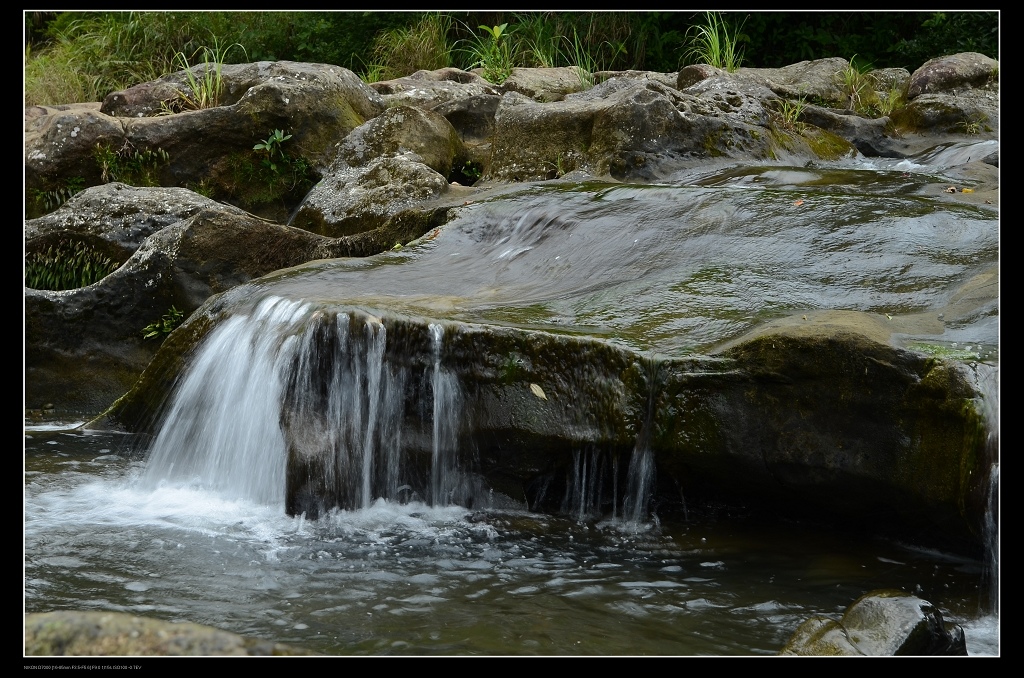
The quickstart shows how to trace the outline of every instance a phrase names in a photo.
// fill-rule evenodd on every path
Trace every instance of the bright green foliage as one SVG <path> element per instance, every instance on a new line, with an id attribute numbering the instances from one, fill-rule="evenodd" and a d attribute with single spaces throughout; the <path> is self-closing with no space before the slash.
<path id="1" fill-rule="evenodd" d="M 707 11 L 704 16 L 704 23 L 692 26 L 686 34 L 690 45 L 684 53 L 684 59 L 688 59 L 693 63 L 705 63 L 717 68 L 732 72 L 739 68 L 743 60 L 743 50 L 738 43 L 749 39 L 742 32 L 743 21 L 738 28 L 732 28 L 719 13 Z"/>
<path id="2" fill-rule="evenodd" d="M 469 54 L 471 62 L 468 69 L 482 68 L 482 78 L 494 84 L 501 84 L 510 76 L 516 63 L 516 56 L 513 44 L 506 32 L 508 22 L 497 26 L 482 25 L 478 28 L 484 32 L 484 36 L 476 35 L 469 41 L 465 51 Z"/>
<path id="3" fill-rule="evenodd" d="M 61 240 L 44 251 L 27 254 L 25 261 L 25 284 L 28 288 L 43 290 L 68 290 L 88 286 L 102 279 L 118 268 L 118 264 L 81 241 Z"/>
<path id="4" fill-rule="evenodd" d="M 264 155 L 262 164 L 273 172 L 278 172 L 276 161 L 287 161 L 287 157 L 284 153 L 282 147 L 283 142 L 293 137 L 289 134 L 285 135 L 281 129 L 276 129 L 266 140 L 255 145 L 252 150 L 261 151 Z"/>
<path id="5" fill-rule="evenodd" d="M 184 313 L 172 305 L 168 311 L 162 317 L 160 321 L 151 324 L 142 329 L 143 337 L 145 339 L 153 338 L 168 334 L 174 330 L 184 320 Z"/>

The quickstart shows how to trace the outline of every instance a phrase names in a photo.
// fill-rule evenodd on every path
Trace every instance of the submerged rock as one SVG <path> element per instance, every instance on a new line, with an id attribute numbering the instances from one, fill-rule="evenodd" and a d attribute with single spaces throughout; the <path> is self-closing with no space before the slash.
<path id="1" fill-rule="evenodd" d="M 316 653 L 276 642 L 246 637 L 207 626 L 185 622 L 170 622 L 118 612 L 78 611 L 58 611 L 25 615 L 25 656 L 308 656 Z"/>

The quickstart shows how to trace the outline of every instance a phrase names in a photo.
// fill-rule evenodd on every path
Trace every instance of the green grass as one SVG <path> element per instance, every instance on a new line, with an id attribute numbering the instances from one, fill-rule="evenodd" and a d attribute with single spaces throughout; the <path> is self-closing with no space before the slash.
<path id="1" fill-rule="evenodd" d="M 893 86 L 882 97 L 877 97 L 877 101 L 875 107 L 880 116 L 890 116 L 893 112 L 906 104 L 906 91 L 904 88 Z"/>
<path id="2" fill-rule="evenodd" d="M 874 92 L 872 79 L 854 63 L 857 55 L 853 55 L 846 67 L 836 73 L 835 78 L 841 92 L 843 106 L 848 109 L 859 113 L 867 111 L 870 106 L 875 105 L 877 98 Z"/>
<path id="3" fill-rule="evenodd" d="M 452 66 L 453 45 L 448 36 L 452 29 L 452 20 L 448 15 L 434 12 L 426 14 L 415 23 L 409 26 L 381 31 L 375 37 L 371 51 L 371 62 L 364 67 L 364 81 L 371 82 L 392 79 L 409 75 L 419 70 L 435 70 Z"/>
<path id="4" fill-rule="evenodd" d="M 188 49 L 191 40 L 189 19 L 177 13 L 157 12 L 67 12 L 50 28 L 51 40 L 34 51 L 26 47 L 25 80 L 25 105 L 52 105 L 102 100 L 109 93 L 138 83 L 152 81 L 174 69 L 175 54 Z"/>
<path id="5" fill-rule="evenodd" d="M 237 42 L 221 50 L 215 40 L 213 48 L 203 46 L 192 55 L 201 54 L 201 62 L 194 65 L 190 64 L 188 58 L 182 51 L 175 54 L 175 64 L 184 72 L 187 84 L 187 90 L 178 90 L 176 99 L 170 102 L 164 102 L 164 112 L 171 113 L 187 110 L 200 110 L 219 106 L 224 87 L 222 76 L 222 70 L 229 52 L 237 46 L 245 54 L 245 48 Z"/>
<path id="6" fill-rule="evenodd" d="M 739 43 L 748 39 L 741 32 L 744 21 L 737 27 L 731 27 L 720 13 L 707 11 L 704 17 L 704 23 L 692 26 L 687 33 L 687 41 L 690 46 L 684 51 L 684 59 L 689 59 L 693 63 L 705 63 L 717 68 L 732 72 L 739 68 L 743 60 L 743 50 Z"/>
<path id="7" fill-rule="evenodd" d="M 101 179 L 104 183 L 119 182 L 136 186 L 161 186 L 159 175 L 162 166 L 169 162 L 169 155 L 162 149 L 146 149 L 140 150 L 126 140 L 122 146 L 116 149 L 111 145 L 97 145 L 94 151 L 94 158 L 100 170 Z"/>
<path id="8" fill-rule="evenodd" d="M 36 189 L 33 194 L 37 214 L 44 214 L 55 210 L 85 188 L 85 181 L 82 176 L 69 177 L 64 184 L 56 188 L 48 190 L 42 190 Z"/>
<path id="9" fill-rule="evenodd" d="M 806 102 L 803 98 L 796 100 L 792 100 L 782 99 L 778 101 L 775 111 L 778 115 L 780 124 L 788 129 L 794 129 L 799 121 L 800 116 L 806 106 Z"/>

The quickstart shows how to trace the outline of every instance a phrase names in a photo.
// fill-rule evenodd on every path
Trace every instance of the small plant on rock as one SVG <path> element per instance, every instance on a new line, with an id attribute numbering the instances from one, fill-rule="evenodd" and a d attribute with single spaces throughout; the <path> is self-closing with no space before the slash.
<path id="1" fill-rule="evenodd" d="M 501 84 L 510 76 L 515 64 L 515 55 L 512 42 L 508 38 L 507 28 L 508 24 L 504 23 L 498 26 L 489 26 L 483 25 L 478 28 L 486 34 L 474 37 L 466 51 L 470 54 L 470 62 L 469 69 L 482 68 L 482 78 L 494 84 Z"/>
<path id="2" fill-rule="evenodd" d="M 42 213 L 49 213 L 61 206 L 76 194 L 85 189 L 85 179 L 79 176 L 68 178 L 63 185 L 51 190 L 43 190 L 35 189 L 34 194 L 36 206 Z"/>
<path id="3" fill-rule="evenodd" d="M 287 135 L 281 130 L 276 128 L 267 139 L 253 146 L 253 150 L 260 151 L 263 155 L 262 164 L 274 173 L 278 172 L 276 161 L 285 161 L 288 159 L 282 149 L 282 144 L 293 136 L 289 134 Z"/>
<path id="4" fill-rule="evenodd" d="M 215 42 L 214 48 L 202 47 L 194 53 L 193 57 L 201 53 L 202 63 L 192 66 L 184 53 L 178 52 L 175 56 L 175 62 L 185 74 L 187 88 L 177 90 L 177 98 L 162 103 L 162 114 L 175 113 L 187 110 L 199 110 L 219 106 L 224 87 L 222 76 L 222 69 L 229 52 L 236 46 L 245 51 L 243 46 L 236 43 L 222 50 Z"/>
<path id="5" fill-rule="evenodd" d="M 255 206 L 281 201 L 287 202 L 305 195 L 315 182 L 315 172 L 305 158 L 291 155 L 285 151 L 284 144 L 293 137 L 283 130 L 275 129 L 265 139 L 254 145 L 251 152 L 231 154 L 227 161 L 232 177 L 224 187 L 227 196 L 241 201 L 242 205 Z"/>
<path id="6" fill-rule="evenodd" d="M 801 98 L 797 100 L 780 99 L 777 105 L 776 112 L 779 116 L 780 122 L 784 127 L 792 129 L 799 123 L 799 118 L 806 106 L 805 100 Z"/>
<path id="7" fill-rule="evenodd" d="M 164 314 L 160 320 L 147 326 L 141 330 L 144 339 L 150 339 L 166 335 L 173 331 L 184 320 L 184 313 L 172 305 L 168 311 Z"/>
<path id="8" fill-rule="evenodd" d="M 906 104 L 906 93 L 905 89 L 898 86 L 892 86 L 889 90 L 878 97 L 875 106 L 880 116 L 890 116 L 892 112 Z"/>
<path id="9" fill-rule="evenodd" d="M 686 39 L 691 45 L 684 53 L 684 58 L 690 59 L 692 63 L 705 63 L 717 68 L 732 72 L 739 68 L 743 60 L 742 49 L 738 43 L 749 39 L 741 31 L 745 20 L 734 30 L 718 12 L 707 11 L 703 24 L 695 25 L 687 32 Z"/>
<path id="10" fill-rule="evenodd" d="M 837 72 L 835 76 L 843 98 L 842 104 L 848 109 L 857 112 L 863 112 L 868 106 L 873 103 L 874 93 L 872 80 L 855 65 L 856 54 L 847 66 Z"/>
<path id="11" fill-rule="evenodd" d="M 94 157 L 100 169 L 101 179 L 104 183 L 119 182 L 137 186 L 160 186 L 158 174 L 161 166 L 169 162 L 169 155 L 162 148 L 138 150 L 130 141 L 126 140 L 116 151 L 112 145 L 97 145 L 94 151 Z"/>

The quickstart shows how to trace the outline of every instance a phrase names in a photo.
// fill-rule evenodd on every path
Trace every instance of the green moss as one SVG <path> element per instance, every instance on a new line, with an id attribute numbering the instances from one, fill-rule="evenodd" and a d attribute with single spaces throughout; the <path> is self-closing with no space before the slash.
<path id="1" fill-rule="evenodd" d="M 822 129 L 808 126 L 804 126 L 801 133 L 811 149 L 818 157 L 824 160 L 834 160 L 851 155 L 856 149 L 846 140 L 832 133 Z"/>
<path id="2" fill-rule="evenodd" d="M 963 361 L 976 361 L 981 358 L 977 352 L 947 345 L 918 342 L 908 344 L 907 348 L 938 358 L 945 358 Z"/>
<path id="3" fill-rule="evenodd" d="M 720 157 L 724 155 L 721 149 L 722 131 L 720 130 L 716 132 L 710 133 L 704 136 L 703 144 L 705 153 L 711 157 Z"/>

